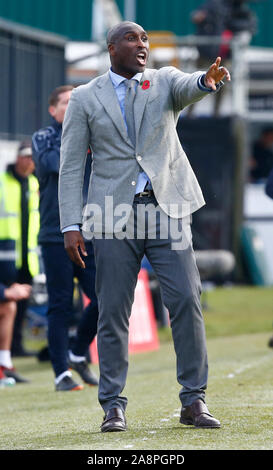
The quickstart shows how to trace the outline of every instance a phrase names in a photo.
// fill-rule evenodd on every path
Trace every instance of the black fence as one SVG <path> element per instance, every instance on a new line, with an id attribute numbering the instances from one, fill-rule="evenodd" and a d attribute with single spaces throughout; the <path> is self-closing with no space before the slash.
<path id="1" fill-rule="evenodd" d="M 246 174 L 246 154 L 247 150 L 246 125 L 244 121 L 236 117 L 218 118 L 189 118 L 181 117 L 178 123 L 177 130 L 182 145 L 187 154 L 192 167 L 197 177 L 205 198 L 206 205 L 194 214 L 192 226 L 194 247 L 199 250 L 218 249 L 229 250 L 237 255 L 240 250 L 240 233 L 242 217 L 243 197 L 243 191 Z"/>
<path id="2" fill-rule="evenodd" d="M 0 138 L 16 140 L 29 136 L 35 131 L 48 122 L 48 96 L 54 88 L 65 83 L 65 58 L 64 53 L 65 39 L 56 35 L 47 34 L 6 21 L 0 19 L 0 100 L 1 104 L 0 123 Z"/>

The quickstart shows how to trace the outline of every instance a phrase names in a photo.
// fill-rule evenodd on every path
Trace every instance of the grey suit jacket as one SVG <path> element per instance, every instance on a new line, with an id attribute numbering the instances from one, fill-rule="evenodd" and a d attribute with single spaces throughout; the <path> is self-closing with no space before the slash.
<path id="1" fill-rule="evenodd" d="M 114 220 L 121 215 L 118 209 L 120 204 L 132 205 L 139 171 L 144 170 L 149 177 L 157 200 L 163 211 L 171 217 L 178 218 L 189 215 L 204 205 L 202 192 L 177 135 L 176 126 L 180 112 L 186 106 L 204 97 L 207 93 L 198 89 L 198 79 L 203 72 L 198 72 L 191 74 L 184 73 L 173 67 L 165 67 L 158 70 L 146 69 L 143 75 L 143 80 L 149 80 L 148 88 L 138 85 L 134 106 L 136 133 L 136 147 L 133 146 L 128 136 L 117 97 L 108 72 L 86 84 L 73 90 L 63 124 L 61 151 L 61 161 L 59 181 L 59 197 L 61 228 L 74 224 L 82 224 L 83 212 L 82 191 L 86 154 L 89 144 L 92 150 L 93 160 L 89 188 L 88 201 L 92 206 L 100 208 L 99 213 L 94 212 L 93 222 L 102 222 L 103 231 L 108 232 L 107 222 L 110 208 L 114 214 Z M 106 209 L 105 203 L 106 199 L 108 205 Z"/>

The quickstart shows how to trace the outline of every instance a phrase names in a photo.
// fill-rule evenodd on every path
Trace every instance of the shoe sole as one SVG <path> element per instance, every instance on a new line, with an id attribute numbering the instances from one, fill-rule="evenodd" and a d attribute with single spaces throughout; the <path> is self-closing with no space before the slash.
<path id="1" fill-rule="evenodd" d="M 193 422 L 186 420 L 180 419 L 180 423 L 186 425 L 191 425 L 197 428 L 202 429 L 216 429 L 221 427 L 221 425 L 204 426 L 198 426 L 193 423 Z"/>
<path id="2" fill-rule="evenodd" d="M 123 428 L 121 428 L 116 426 L 116 427 L 111 428 L 109 427 L 105 429 L 101 429 L 102 434 L 103 433 L 108 432 L 123 432 L 127 430 Z"/>
<path id="3" fill-rule="evenodd" d="M 79 385 L 75 387 L 70 390 L 71 391 L 83 390 L 84 387 L 81 385 Z"/>
<path id="4" fill-rule="evenodd" d="M 75 391 L 82 390 L 85 388 L 81 385 L 79 385 L 70 389 L 60 390 L 55 390 L 58 392 Z"/>

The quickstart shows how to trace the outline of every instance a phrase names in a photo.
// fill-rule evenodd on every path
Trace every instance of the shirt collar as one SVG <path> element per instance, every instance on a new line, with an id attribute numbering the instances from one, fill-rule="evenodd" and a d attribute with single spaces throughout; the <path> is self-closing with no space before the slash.
<path id="1" fill-rule="evenodd" d="M 111 68 L 110 68 L 109 72 L 111 80 L 114 86 L 114 88 L 117 88 L 122 82 L 126 80 L 126 78 L 113 72 Z M 142 77 L 142 73 L 137 73 L 136 75 L 131 78 L 135 80 L 139 82 L 140 82 Z"/>

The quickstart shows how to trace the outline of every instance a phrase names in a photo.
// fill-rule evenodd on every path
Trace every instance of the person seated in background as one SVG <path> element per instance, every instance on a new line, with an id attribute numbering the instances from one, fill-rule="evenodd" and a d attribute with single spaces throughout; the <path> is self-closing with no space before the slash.
<path id="1" fill-rule="evenodd" d="M 29 297 L 31 290 L 31 286 L 27 284 L 23 284 L 15 283 L 9 286 L 0 283 L 0 386 L 12 385 L 15 383 L 26 383 L 30 381 L 18 374 L 13 365 L 11 357 L 11 347 L 13 327 L 17 309 L 16 304 L 17 302 Z"/>
<path id="2" fill-rule="evenodd" d="M 250 181 L 254 183 L 265 182 L 270 172 L 273 167 L 273 126 L 269 127 L 266 127 L 262 130 L 258 140 L 255 141 L 252 148 L 252 155 L 250 161 Z"/>

